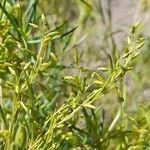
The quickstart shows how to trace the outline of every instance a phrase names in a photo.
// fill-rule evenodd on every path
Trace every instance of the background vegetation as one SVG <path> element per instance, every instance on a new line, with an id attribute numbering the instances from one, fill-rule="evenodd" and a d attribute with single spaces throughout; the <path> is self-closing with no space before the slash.
<path id="1" fill-rule="evenodd" d="M 91 150 L 95 149 L 106 150 L 137 150 L 150 150 L 150 91 L 150 72 L 149 68 L 150 62 L 150 42 L 148 26 L 148 17 L 150 2 L 149 0 L 130 1 L 130 6 L 125 9 L 126 14 L 119 20 L 115 19 L 120 15 L 117 5 L 120 1 L 114 0 L 31 0 L 1 0 L 0 3 L 0 126 L 0 149 L 5 150 L 22 150 L 26 149 L 33 150 L 83 150 Z M 122 0 L 123 4 L 128 1 Z M 128 13 L 132 9 L 133 13 Z"/>

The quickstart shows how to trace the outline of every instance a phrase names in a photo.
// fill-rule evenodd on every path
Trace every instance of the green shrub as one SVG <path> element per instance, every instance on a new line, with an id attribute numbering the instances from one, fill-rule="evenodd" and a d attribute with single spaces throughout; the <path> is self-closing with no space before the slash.
<path id="1" fill-rule="evenodd" d="M 54 150 L 57 149 L 63 150 L 72 149 L 114 149 L 119 150 L 146 149 L 150 149 L 150 139 L 149 128 L 150 130 L 149 106 L 140 106 L 135 113 L 127 111 L 126 107 L 128 102 L 127 95 L 127 86 L 126 81 L 130 71 L 134 70 L 134 64 L 137 60 L 136 57 L 141 53 L 141 49 L 144 44 L 144 39 L 141 35 L 141 29 L 142 23 L 138 22 L 130 28 L 130 33 L 121 51 L 117 49 L 112 38 L 112 41 L 114 45 L 112 53 L 107 54 L 108 65 L 94 69 L 91 67 L 87 67 L 82 64 L 82 53 L 74 46 L 68 49 L 70 43 L 77 41 L 72 37 L 76 32 L 76 27 L 69 26 L 69 22 L 63 22 L 62 20 L 53 27 L 49 27 L 47 18 L 42 14 L 38 4 L 38 0 L 19 2 L 4 0 L 0 2 L 1 15 L 0 26 L 0 109 L 1 118 L 0 122 L 1 126 L 0 135 L 0 148 L 5 150 L 9 149 L 16 150 L 31 149 L 29 150 L 50 149 Z M 91 14 L 90 2 L 81 1 L 76 4 L 82 7 L 89 7 L 84 10 L 87 13 L 82 13 L 79 20 L 83 28 L 86 23 L 86 15 Z M 106 104 L 107 97 L 112 100 L 108 110 L 106 110 Z M 110 106 L 116 103 L 114 114 L 109 118 L 108 114 L 114 109 Z"/>

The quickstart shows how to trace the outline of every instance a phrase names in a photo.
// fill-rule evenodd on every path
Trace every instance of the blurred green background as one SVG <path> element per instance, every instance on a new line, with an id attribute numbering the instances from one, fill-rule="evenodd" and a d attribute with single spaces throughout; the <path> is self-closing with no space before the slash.
<path id="1" fill-rule="evenodd" d="M 47 16 L 47 20 L 50 28 L 52 28 L 60 22 L 66 22 L 66 28 L 70 28 L 77 27 L 75 32 L 70 38 L 72 39 L 63 39 L 70 44 L 62 45 L 57 44 L 57 49 L 64 49 L 67 53 L 69 55 L 71 49 L 76 47 L 81 55 L 80 63 L 84 66 L 89 66 L 95 69 L 106 64 L 107 62 L 107 53 L 111 53 L 113 48 L 116 47 L 121 52 L 127 35 L 129 26 L 139 20 L 140 20 L 144 23 L 143 34 L 145 38 L 145 46 L 142 53 L 134 65 L 136 70 L 133 74 L 132 72 L 130 77 L 127 77 L 128 91 L 128 101 L 132 107 L 128 107 L 131 109 L 136 109 L 136 106 L 141 103 L 149 102 L 150 98 L 150 36 L 149 38 L 150 32 L 149 26 L 150 22 L 150 0 L 121 0 L 85 0 L 60 0 L 47 0 L 43 1 L 40 1 L 40 5 L 41 12 Z M 69 62 L 70 59 L 66 60 L 63 60 Z"/>

